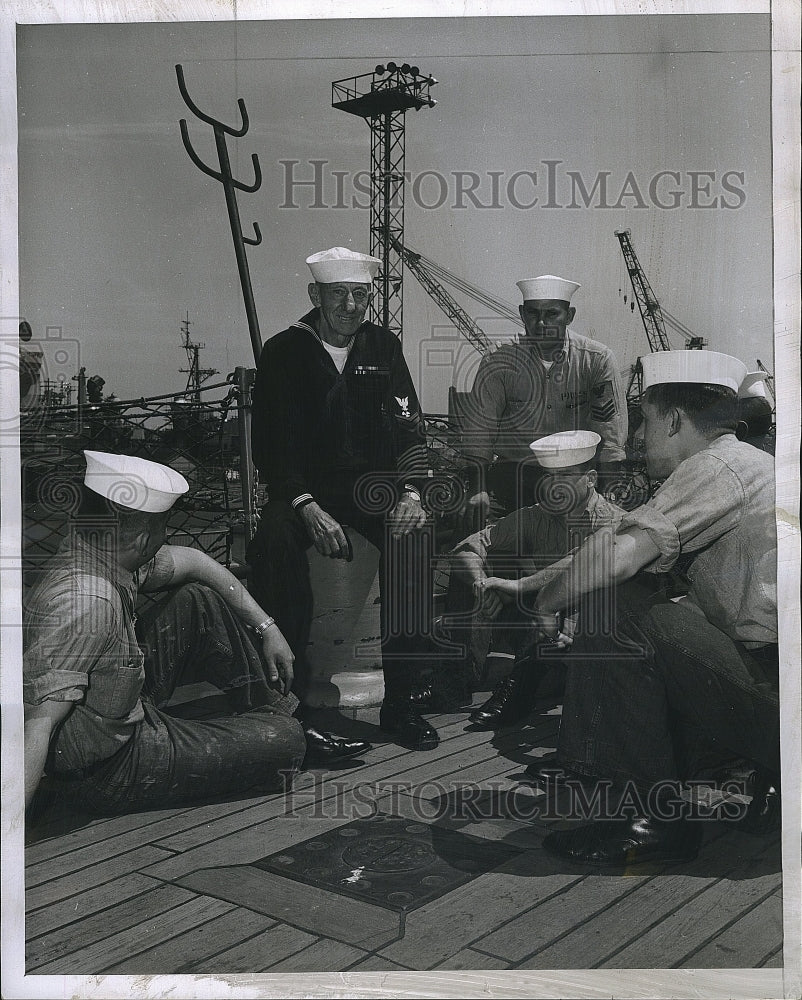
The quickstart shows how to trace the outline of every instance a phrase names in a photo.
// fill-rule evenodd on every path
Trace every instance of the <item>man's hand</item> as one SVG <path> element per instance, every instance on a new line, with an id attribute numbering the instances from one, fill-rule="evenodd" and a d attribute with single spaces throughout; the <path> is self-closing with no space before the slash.
<path id="1" fill-rule="evenodd" d="M 474 594 L 478 601 L 480 615 L 487 619 L 492 620 L 496 618 L 502 609 L 511 600 L 508 593 L 503 594 L 494 586 L 490 586 L 492 580 L 493 584 L 500 583 L 506 584 L 511 583 L 515 585 L 515 581 L 508 581 L 493 577 L 487 577 L 473 581 Z"/>
<path id="2" fill-rule="evenodd" d="M 264 634 L 262 642 L 262 649 L 269 679 L 273 683 L 279 683 L 283 694 L 287 694 L 291 688 L 294 674 L 293 670 L 294 656 L 290 647 L 277 625 L 273 624 Z"/>
<path id="3" fill-rule="evenodd" d="M 503 603 L 508 604 L 515 600 L 519 597 L 520 591 L 519 581 L 515 579 L 500 578 L 495 576 L 490 576 L 481 582 L 484 589 L 496 592 Z"/>
<path id="4" fill-rule="evenodd" d="M 351 548 L 342 526 L 314 501 L 313 501 L 304 505 L 298 512 L 310 539 L 319 553 L 330 558 L 338 558 L 350 561 L 351 555 Z"/>
<path id="5" fill-rule="evenodd" d="M 391 512 L 388 519 L 393 537 L 399 537 L 406 535 L 425 524 L 427 516 L 419 500 L 410 494 L 403 494 L 399 502 Z"/>

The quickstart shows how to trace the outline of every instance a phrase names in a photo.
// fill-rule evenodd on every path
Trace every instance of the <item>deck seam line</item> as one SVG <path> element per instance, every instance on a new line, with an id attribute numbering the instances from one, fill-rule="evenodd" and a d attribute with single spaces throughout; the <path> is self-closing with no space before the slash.
<path id="1" fill-rule="evenodd" d="M 681 959 L 679 961 L 683 964 L 690 960 L 693 956 L 713 942 L 724 933 L 759 906 L 774 894 L 776 890 L 772 889 L 756 900 L 723 925 L 713 934 L 696 946 Z M 670 968 L 681 968 L 681 964 L 674 963 Z"/>
<path id="2" fill-rule="evenodd" d="M 239 947 L 256 938 L 267 931 L 274 929 L 282 921 L 264 914 L 260 914 L 266 917 L 270 922 L 267 926 L 232 945 L 228 946 L 204 956 L 203 961 L 211 960 L 234 948 Z M 174 974 L 178 975 L 185 974 L 193 974 L 193 970 L 191 966 L 185 965 L 176 969 Z M 234 909 L 244 908 L 235 904 Z M 260 913 L 260 911 L 251 911 L 249 912 Z"/>
<path id="3" fill-rule="evenodd" d="M 122 927 L 117 930 L 113 931 L 104 937 L 94 938 L 90 944 L 91 946 L 107 940 L 117 934 L 120 934 L 130 930 L 138 925 L 134 922 L 126 927 Z M 147 919 L 153 919 L 156 917 L 161 917 L 182 906 L 183 906 L 192 901 L 193 900 L 183 900 L 168 907 Z M 58 960 L 50 958 L 37 964 L 28 969 L 26 965 L 26 972 L 35 972 L 36 969 Z M 62 930 L 72 925 L 68 924 L 67 925 L 63 925 L 59 928 L 54 928 L 50 933 L 52 933 L 56 930 Z M 192 892 L 195 899 L 202 897 L 202 894 L 194 892 L 193 890 L 186 890 Z M 134 955 L 139 954 L 138 952 L 133 952 Z M 31 941 L 37 940 L 36 938 L 32 938 Z M 76 953 L 84 949 L 78 949 Z M 178 887 L 182 889 L 187 887 Z M 37 937 L 41 937 L 45 935 L 40 935 Z M 136 899 L 140 897 L 132 897 Z M 141 919 L 138 923 L 142 923 Z M 28 943 L 26 940 L 26 947 Z"/>
<path id="4" fill-rule="evenodd" d="M 767 955 L 766 955 L 756 967 L 759 968 L 765 967 L 765 964 L 777 955 L 783 956 L 784 950 L 784 945 L 781 944 L 780 946 L 776 948 Z"/>
<path id="5" fill-rule="evenodd" d="M 730 873 L 742 866 L 743 862 L 739 862 L 726 870 L 722 875 L 711 878 L 710 882 L 692 894 L 683 901 L 664 913 L 649 925 L 641 928 L 638 935 L 634 938 L 614 948 L 612 952 L 605 955 L 593 968 L 600 968 L 602 962 L 608 962 L 627 948 L 636 940 L 653 929 L 666 920 L 672 917 L 691 902 L 701 897 L 704 893 L 718 885 L 726 879 Z M 692 954 L 708 944 L 722 931 L 720 930 L 696 948 Z M 726 835 L 724 831 L 717 831 L 716 836 L 709 843 L 714 843 L 718 840 L 723 839 Z M 748 860 L 755 860 L 766 852 L 764 848 L 750 856 Z M 684 961 L 690 956 L 686 955 L 681 961 Z M 675 874 L 682 874 L 682 871 Z"/>
<path id="6" fill-rule="evenodd" d="M 32 943 L 57 931 L 61 932 L 66 930 L 83 920 L 87 920 L 112 910 L 118 909 L 123 904 L 136 900 L 140 900 L 163 888 L 168 885 L 183 889 L 197 896 L 202 895 L 183 886 L 178 886 L 174 883 L 170 883 L 153 879 L 153 876 L 144 876 L 154 881 L 153 886 L 122 901 L 115 901 L 110 904 L 90 913 L 69 921 L 36 935 L 26 938 L 26 945 Z M 165 908 L 161 913 L 166 913 L 189 900 L 183 900 Z"/>
<path id="7" fill-rule="evenodd" d="M 199 929 L 225 915 L 237 909 L 237 904 L 229 904 L 229 907 L 221 913 L 207 919 L 183 931 L 179 934 L 171 937 L 165 942 L 132 952 L 125 960 L 126 962 L 130 958 L 135 958 L 159 947 L 166 943 L 171 943 L 184 934 L 193 933 Z M 120 962 L 116 962 L 112 965 L 99 970 L 99 974 L 113 974 L 109 970 L 121 964 Z M 203 894 L 196 894 L 197 899 L 209 898 L 218 899 L 215 897 L 208 897 Z M 220 902 L 226 902 L 228 901 L 216 900 Z"/>
<path id="8" fill-rule="evenodd" d="M 477 943 L 495 933 L 511 923 L 532 912 L 545 903 L 569 891 L 588 877 L 587 875 L 577 875 L 572 882 L 553 891 L 540 899 L 532 906 L 516 913 L 494 926 L 493 929 L 463 944 L 460 948 L 470 948 L 474 950 L 480 950 L 492 958 L 500 958 L 502 957 L 479 947 Z M 503 961 L 510 961 L 503 957 Z"/>
<path id="9" fill-rule="evenodd" d="M 97 867 L 96 863 L 42 881 L 31 887 L 26 887 L 25 894 L 44 886 L 57 884 L 60 880 L 69 878 L 90 868 Z M 116 857 L 123 858 L 128 854 L 133 853 L 145 846 L 161 851 L 167 856 L 156 861 L 149 862 L 144 866 L 148 868 L 155 864 L 160 864 L 168 860 L 174 855 L 156 844 L 146 844 L 128 851 Z M 113 882 L 126 874 L 147 874 L 138 868 L 133 868 L 128 871 L 112 875 L 107 880 L 96 883 L 91 888 L 98 888 Z M 52 905 L 52 901 L 25 910 L 26 915 L 36 913 Z M 55 902 L 62 902 L 75 896 L 87 889 L 79 889 L 60 898 Z"/>
<path id="10" fill-rule="evenodd" d="M 633 886 L 615 899 L 592 911 L 579 922 L 561 933 L 544 945 L 511 964 L 511 968 L 517 968 L 524 962 L 528 961 L 572 934 L 581 926 L 592 923 L 598 917 L 614 906 L 627 899 L 645 885 L 654 880 L 658 876 L 647 876 L 638 884 Z"/>

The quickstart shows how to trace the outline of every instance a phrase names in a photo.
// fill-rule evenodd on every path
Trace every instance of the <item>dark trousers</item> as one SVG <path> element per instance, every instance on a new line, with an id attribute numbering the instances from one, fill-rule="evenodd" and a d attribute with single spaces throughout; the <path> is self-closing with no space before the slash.
<path id="1" fill-rule="evenodd" d="M 542 467 L 533 459 L 517 462 L 500 459 L 489 467 L 487 475 L 487 488 L 493 492 L 503 513 L 507 513 L 536 503 L 538 499 L 538 484 L 543 476 Z"/>
<path id="2" fill-rule="evenodd" d="M 381 600 L 381 648 L 386 700 L 407 698 L 414 682 L 430 653 L 433 589 L 433 529 L 428 525 L 400 539 L 392 539 L 383 514 L 368 514 L 343 490 L 339 496 L 319 499 L 320 506 L 342 525 L 356 530 L 380 551 L 379 576 Z M 307 553 L 311 543 L 300 516 L 287 502 L 273 501 L 263 507 L 257 532 L 246 553 L 250 569 L 249 589 L 255 598 L 276 620 L 295 655 L 295 690 L 302 696 L 309 682 L 309 667 L 306 656 L 314 604 Z"/>
<path id="3" fill-rule="evenodd" d="M 690 606 L 670 601 L 642 576 L 617 589 L 612 602 L 597 595 L 580 610 L 580 638 L 565 659 L 568 669 L 558 748 L 559 764 L 589 777 L 609 779 L 618 786 L 630 782 L 646 792 L 658 782 L 688 779 L 684 748 L 701 739 L 723 758 L 735 755 L 779 773 L 779 718 L 777 645 L 752 652 L 726 635 Z"/>
<path id="4" fill-rule="evenodd" d="M 452 642 L 459 642 L 469 648 L 473 629 L 481 629 L 490 633 L 490 649 L 495 652 L 508 654 L 514 658 L 531 641 L 532 631 L 531 621 L 524 610 L 515 602 L 505 605 L 496 617 L 490 620 L 482 616 L 472 583 L 462 575 L 452 569 L 450 574 L 445 604 L 446 613 L 445 618 Z M 512 578 L 514 574 L 510 572 L 498 571 L 499 576 Z"/>
<path id="5" fill-rule="evenodd" d="M 266 679 L 259 650 L 238 619 L 215 593 L 201 585 L 189 585 L 173 590 L 165 602 L 147 611 L 137 623 L 137 635 L 145 656 L 146 681 L 141 695 L 145 716 L 121 750 L 83 774 L 72 776 L 75 802 L 100 813 L 114 813 L 227 795 L 253 788 L 270 791 L 282 789 L 301 764 L 307 747 L 300 723 L 291 715 L 297 701 L 274 690 Z M 207 681 L 227 693 L 232 714 L 204 720 L 184 720 L 171 716 L 164 706 L 179 685 Z"/>

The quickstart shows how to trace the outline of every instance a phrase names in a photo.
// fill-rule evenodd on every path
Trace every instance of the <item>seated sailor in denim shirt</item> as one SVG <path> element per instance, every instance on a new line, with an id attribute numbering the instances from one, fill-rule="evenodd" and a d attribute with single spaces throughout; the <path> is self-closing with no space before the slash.
<path id="1" fill-rule="evenodd" d="M 681 784 L 688 776 L 681 750 L 689 733 L 704 738 L 712 749 L 753 762 L 764 773 L 779 779 L 778 655 L 774 465 L 772 456 L 736 438 L 738 390 L 748 371 L 736 358 L 710 351 L 673 351 L 643 356 L 642 429 L 650 477 L 664 481 L 650 502 L 626 514 L 616 528 L 597 532 L 581 546 L 568 570 L 539 589 L 535 603 L 540 634 L 558 647 L 569 647 L 572 638 L 560 633 L 560 613 L 579 604 L 581 625 L 570 650 L 557 756 L 561 769 L 636 803 L 635 814 L 591 815 L 592 823 L 547 835 L 545 848 L 575 861 L 608 866 L 693 858 L 700 847 L 703 826 L 690 814 Z M 682 556 L 687 559 L 688 596 L 672 601 L 656 584 Z"/>

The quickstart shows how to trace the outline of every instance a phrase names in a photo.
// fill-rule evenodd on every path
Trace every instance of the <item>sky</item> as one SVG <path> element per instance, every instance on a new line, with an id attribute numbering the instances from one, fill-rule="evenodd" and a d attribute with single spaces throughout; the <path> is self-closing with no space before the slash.
<path id="1" fill-rule="evenodd" d="M 369 250 L 369 211 L 358 187 L 370 165 L 370 132 L 365 121 L 331 107 L 331 81 L 370 71 L 388 60 L 414 63 L 439 81 L 431 90 L 438 105 L 406 115 L 405 242 L 465 279 L 517 307 L 519 279 L 550 272 L 579 281 L 574 328 L 610 345 L 623 372 L 648 346 L 614 231 L 625 228 L 662 307 L 715 349 L 735 354 L 754 369 L 756 358 L 773 365 L 770 53 L 767 15 L 717 15 L 364 19 L 196 23 L 20 25 L 18 32 L 20 311 L 43 342 L 50 377 L 71 377 L 81 365 L 106 379 L 105 391 L 126 399 L 181 390 L 185 384 L 181 323 L 188 313 L 192 339 L 205 344 L 200 362 L 225 374 L 253 359 L 222 186 L 196 169 L 182 146 L 178 121 L 186 117 L 192 145 L 206 162 L 216 167 L 213 132 L 186 108 L 177 89 L 175 63 L 182 64 L 189 93 L 201 111 L 238 127 L 237 99 L 243 99 L 251 122 L 246 136 L 228 141 L 235 176 L 250 184 L 256 152 L 264 178 L 259 191 L 237 195 L 244 231 L 259 222 L 264 242 L 247 253 L 263 339 L 280 331 L 308 310 L 306 256 L 332 245 Z M 469 388 L 479 358 L 407 271 L 404 286 L 404 351 L 428 412 L 445 412 L 447 385 Z M 513 335 L 515 327 L 458 293 L 456 297 L 492 338 Z M 321 186 L 291 184 L 313 179 L 317 159 Z M 684 339 L 669 329 L 672 347 L 684 347 Z M 459 190 L 474 183 L 476 203 Z"/>

